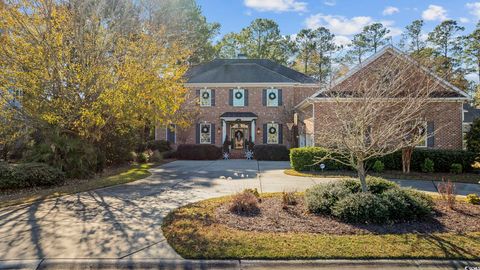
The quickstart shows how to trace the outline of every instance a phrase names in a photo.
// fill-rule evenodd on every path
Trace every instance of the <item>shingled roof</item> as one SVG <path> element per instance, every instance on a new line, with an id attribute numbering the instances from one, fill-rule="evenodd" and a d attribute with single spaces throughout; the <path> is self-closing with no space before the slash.
<path id="1" fill-rule="evenodd" d="M 480 109 L 474 107 L 469 104 L 465 103 L 463 106 L 464 112 L 464 122 L 467 123 L 472 123 L 475 119 L 480 118 Z"/>
<path id="2" fill-rule="evenodd" d="M 192 67 L 186 74 L 187 79 L 187 83 L 281 83 L 304 84 L 315 84 L 318 82 L 311 77 L 270 60 L 262 59 L 217 59 L 210 62 Z"/>

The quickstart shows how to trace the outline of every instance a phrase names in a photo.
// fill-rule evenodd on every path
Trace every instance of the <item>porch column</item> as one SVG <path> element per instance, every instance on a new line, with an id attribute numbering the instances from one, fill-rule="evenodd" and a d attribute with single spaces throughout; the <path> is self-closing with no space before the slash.
<path id="1" fill-rule="evenodd" d="M 255 142 L 255 136 L 256 132 L 255 127 L 255 120 L 252 120 L 251 125 L 251 134 L 252 142 Z"/>
<path id="2" fill-rule="evenodd" d="M 227 133 L 226 121 L 224 120 L 222 120 L 222 144 L 224 143 L 226 139 Z"/>

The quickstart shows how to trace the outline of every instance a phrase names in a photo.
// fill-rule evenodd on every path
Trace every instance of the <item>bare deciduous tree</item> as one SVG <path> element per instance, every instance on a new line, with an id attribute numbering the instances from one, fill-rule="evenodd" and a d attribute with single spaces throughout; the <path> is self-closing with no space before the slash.
<path id="1" fill-rule="evenodd" d="M 392 49 L 388 49 L 389 51 L 354 75 L 329 89 L 325 90 L 322 95 L 326 102 L 321 102 L 323 116 L 317 118 L 315 136 L 316 144 L 327 148 L 331 154 L 323 158 L 317 160 L 317 164 L 327 159 L 331 159 L 356 169 L 362 184 L 362 191 L 367 191 L 366 180 L 366 162 L 373 159 L 410 147 L 417 145 L 426 138 L 426 130 L 418 130 L 424 127 L 426 122 L 425 109 L 434 102 L 434 98 L 444 93 L 444 89 L 434 77 L 412 60 Z"/>

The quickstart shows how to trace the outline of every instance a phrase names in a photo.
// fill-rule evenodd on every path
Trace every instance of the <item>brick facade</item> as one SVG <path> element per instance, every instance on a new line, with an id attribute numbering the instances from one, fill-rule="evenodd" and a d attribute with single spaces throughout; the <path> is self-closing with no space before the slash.
<path id="1" fill-rule="evenodd" d="M 263 144 L 263 128 L 264 124 L 272 122 L 282 124 L 283 144 L 289 146 L 292 144 L 291 140 L 293 139 L 292 132 L 288 130 L 287 123 L 293 123 L 293 107 L 304 99 L 316 92 L 319 88 L 308 86 L 275 86 L 273 88 L 282 89 L 282 95 L 283 105 L 276 107 L 268 107 L 263 104 L 263 90 L 271 87 L 259 87 L 243 86 L 239 83 L 238 88 L 244 89 L 248 89 L 248 106 L 240 107 L 235 107 L 229 104 L 229 91 L 238 87 L 207 87 L 215 90 L 215 106 L 207 107 L 200 107 L 198 104 L 199 113 L 197 119 L 193 122 L 198 123 L 206 122 L 215 125 L 215 145 L 222 146 L 222 122 L 220 116 L 226 112 L 250 112 L 256 114 L 258 118 L 255 123 L 255 144 Z M 177 144 L 183 143 L 194 144 L 197 142 L 196 135 L 196 127 L 194 125 L 187 130 L 186 141 L 180 142 L 177 136 Z M 161 140 L 166 140 L 166 127 L 156 127 L 156 139 Z M 198 99 L 197 92 L 198 89 L 202 89 L 205 87 L 188 87 L 192 98 Z M 227 122 L 227 134 L 230 139 L 230 125 L 234 122 Z M 243 122 L 249 126 L 249 136 L 251 132 L 251 122 Z M 187 104 L 192 104 L 192 102 L 187 102 Z"/>

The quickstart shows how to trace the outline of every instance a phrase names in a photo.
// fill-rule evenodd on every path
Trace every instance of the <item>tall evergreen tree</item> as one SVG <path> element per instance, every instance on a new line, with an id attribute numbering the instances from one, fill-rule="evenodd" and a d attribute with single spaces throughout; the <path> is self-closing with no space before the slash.
<path id="1" fill-rule="evenodd" d="M 441 23 L 435 27 L 433 31 L 428 35 L 428 40 L 434 47 L 436 54 L 441 57 L 442 64 L 436 71 L 441 74 L 443 78 L 449 80 L 452 78 L 453 74 L 459 66 L 458 56 L 461 51 L 461 38 L 458 37 L 458 33 L 464 30 L 464 27 L 459 26 L 457 22 L 453 20 L 446 20 Z"/>
<path id="2" fill-rule="evenodd" d="M 373 51 L 375 54 L 379 48 L 387 44 L 388 40 L 387 39 L 387 34 L 391 31 L 384 27 L 382 23 L 373 23 L 373 24 L 365 26 L 362 32 L 368 45 L 369 51 Z"/>
<path id="3" fill-rule="evenodd" d="M 475 29 L 472 33 L 465 37 L 464 42 L 464 59 L 466 64 L 471 67 L 471 70 L 477 72 L 479 81 L 480 81 L 480 20 Z"/>
<path id="4" fill-rule="evenodd" d="M 402 47 L 406 47 L 406 51 L 414 55 L 414 54 L 418 54 L 421 50 L 425 48 L 426 44 L 426 43 L 422 38 L 422 30 L 424 25 L 424 21 L 422 20 L 415 20 L 410 24 L 405 27 L 406 30 L 402 35 L 401 43 Z"/>
<path id="5" fill-rule="evenodd" d="M 315 49 L 316 55 L 315 62 L 318 70 L 316 76 L 321 83 L 325 83 L 326 79 L 331 72 L 332 55 L 338 48 L 334 42 L 335 35 L 331 33 L 328 29 L 323 27 L 320 27 L 314 31 L 315 35 Z"/>
<path id="6" fill-rule="evenodd" d="M 296 35 L 296 42 L 299 54 L 297 58 L 303 65 L 303 73 L 310 74 L 309 70 L 310 64 L 311 66 L 313 56 L 315 52 L 315 40 L 316 34 L 314 30 L 308 29 L 303 29 Z"/>
<path id="7" fill-rule="evenodd" d="M 363 60 L 364 56 L 368 53 L 369 49 L 369 46 L 368 41 L 363 33 L 360 33 L 353 36 L 352 42 L 349 46 L 349 50 L 346 55 L 346 57 L 347 61 L 360 64 Z"/>

